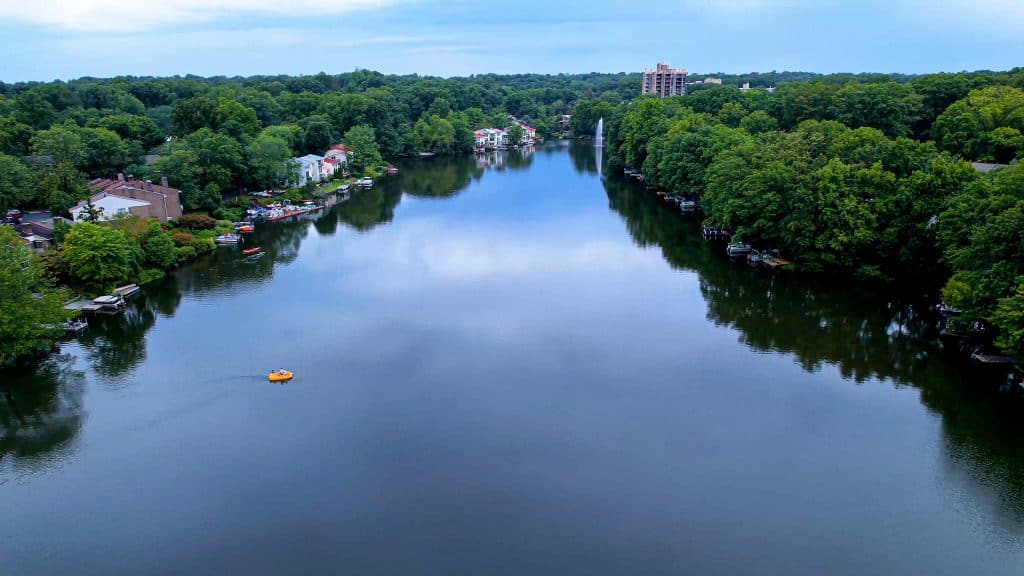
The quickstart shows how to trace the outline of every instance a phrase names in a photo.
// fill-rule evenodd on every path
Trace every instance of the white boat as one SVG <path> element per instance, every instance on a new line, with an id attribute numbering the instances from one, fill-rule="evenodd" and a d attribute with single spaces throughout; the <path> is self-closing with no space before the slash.
<path id="1" fill-rule="evenodd" d="M 128 285 L 122 286 L 114 289 L 114 293 L 124 298 L 127 298 L 139 292 L 141 288 L 135 284 L 130 284 Z"/>
<path id="2" fill-rule="evenodd" d="M 731 257 L 745 255 L 750 253 L 752 249 L 751 245 L 743 243 L 729 243 L 726 247 L 727 254 Z"/>
<path id="3" fill-rule="evenodd" d="M 357 180 L 356 185 L 362 187 L 373 187 L 374 183 L 373 179 L 368 177 L 364 177 Z"/>
<path id="4" fill-rule="evenodd" d="M 231 233 L 225 233 L 215 238 L 215 242 L 220 245 L 236 245 L 242 241 L 242 237 L 239 235 Z"/>

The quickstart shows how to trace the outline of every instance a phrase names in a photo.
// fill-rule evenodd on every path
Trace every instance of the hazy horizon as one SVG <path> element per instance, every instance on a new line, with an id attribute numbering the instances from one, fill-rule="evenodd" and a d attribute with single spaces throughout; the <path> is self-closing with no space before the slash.
<path id="1" fill-rule="evenodd" d="M 164 0 L 156 3 L 125 0 L 84 0 L 68 5 L 58 0 L 0 0 L 0 28 L 9 54 L 0 64 L 0 80 L 5 82 L 66 80 L 83 77 L 196 75 L 201 76 L 304 75 L 368 69 L 386 73 L 452 77 L 476 74 L 638 72 L 661 61 L 702 74 L 794 70 L 825 74 L 867 72 L 909 74 L 971 70 L 1004 70 L 1020 65 L 1024 47 L 1024 3 L 1011 0 L 867 0 L 862 2 L 794 0 L 650 0 L 642 10 L 617 0 L 546 2 L 526 0 L 511 8 L 461 0 L 428 3 L 421 0 L 294 0 L 285 5 L 271 0 Z"/>

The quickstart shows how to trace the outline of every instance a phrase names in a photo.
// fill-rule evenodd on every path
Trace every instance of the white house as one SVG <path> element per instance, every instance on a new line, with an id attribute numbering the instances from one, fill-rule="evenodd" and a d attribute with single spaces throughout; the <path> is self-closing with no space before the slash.
<path id="1" fill-rule="evenodd" d="M 134 209 L 149 208 L 150 202 L 114 195 L 106 195 L 98 198 L 93 197 L 93 203 L 94 209 L 100 212 L 97 219 L 100 221 L 109 221 L 121 214 L 127 215 L 132 214 Z M 87 220 L 87 203 L 83 201 L 69 210 L 75 222 Z"/>
<path id="2" fill-rule="evenodd" d="M 328 181 L 334 178 L 335 174 L 341 170 L 341 162 L 336 158 L 327 157 L 323 160 L 321 175 L 323 181 Z"/>
<path id="3" fill-rule="evenodd" d="M 536 129 L 522 122 L 517 122 L 523 131 L 523 135 L 520 143 L 531 143 L 536 140 Z"/>
<path id="4" fill-rule="evenodd" d="M 292 159 L 299 166 L 298 179 L 296 183 L 299 186 L 304 186 L 308 181 L 320 182 L 322 175 L 324 158 L 313 154 L 309 154 L 304 156 Z"/>
<path id="5" fill-rule="evenodd" d="M 326 159 L 336 159 L 342 164 L 347 165 L 349 162 L 349 158 L 351 154 L 351 150 L 347 148 L 344 144 L 339 144 L 334 146 L 324 154 Z"/>

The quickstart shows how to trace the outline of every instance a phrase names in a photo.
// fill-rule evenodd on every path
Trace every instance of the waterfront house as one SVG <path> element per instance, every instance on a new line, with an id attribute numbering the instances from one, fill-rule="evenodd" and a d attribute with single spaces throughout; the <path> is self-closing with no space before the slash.
<path id="1" fill-rule="evenodd" d="M 325 153 L 325 159 L 334 159 L 342 165 L 347 165 L 349 162 L 349 158 L 351 154 L 351 150 L 347 148 L 344 144 L 337 144 Z"/>
<path id="2" fill-rule="evenodd" d="M 486 131 L 481 129 L 474 132 L 475 148 L 477 150 L 485 150 L 487 147 L 488 139 L 488 135 Z"/>
<path id="3" fill-rule="evenodd" d="M 536 129 L 522 122 L 517 122 L 523 131 L 522 139 L 520 143 L 531 143 L 536 140 Z"/>
<path id="4" fill-rule="evenodd" d="M 180 190 L 170 187 L 165 176 L 158 185 L 149 180 L 125 179 L 124 174 L 118 174 L 117 179 L 96 179 L 90 182 L 89 187 L 93 193 L 91 197 L 93 204 L 104 208 L 104 217 L 100 220 L 108 220 L 119 214 L 131 214 L 143 217 L 155 218 L 164 221 L 180 217 L 183 213 L 180 198 Z M 80 220 L 87 202 L 83 201 L 70 210 L 76 221 Z"/>
<path id="5" fill-rule="evenodd" d="M 323 181 L 328 181 L 333 179 L 336 173 L 340 172 L 341 168 L 341 162 L 336 158 L 325 158 L 322 166 L 321 177 Z"/>
<path id="6" fill-rule="evenodd" d="M 312 154 L 310 154 L 297 158 L 293 158 L 293 162 L 298 165 L 298 173 L 296 185 L 303 186 L 308 182 L 320 182 L 322 174 L 324 157 Z"/>

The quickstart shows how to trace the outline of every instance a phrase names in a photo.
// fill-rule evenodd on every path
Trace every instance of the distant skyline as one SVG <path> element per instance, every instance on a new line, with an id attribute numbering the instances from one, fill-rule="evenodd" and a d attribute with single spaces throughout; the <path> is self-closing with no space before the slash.
<path id="1" fill-rule="evenodd" d="M 343 73 L 361 68 L 387 73 L 453 76 L 488 73 L 637 72 L 663 61 L 696 73 L 733 73 L 777 71 L 919 73 L 984 69 L 1001 70 L 1024 65 L 1024 0 L 648 0 L 640 3 L 621 0 L 521 1 L 513 5 L 464 0 L 189 0 L 32 0 L 0 0 L 0 29 L 5 53 L 0 62 L 0 80 L 7 82 L 117 76 L 226 75 Z"/>

